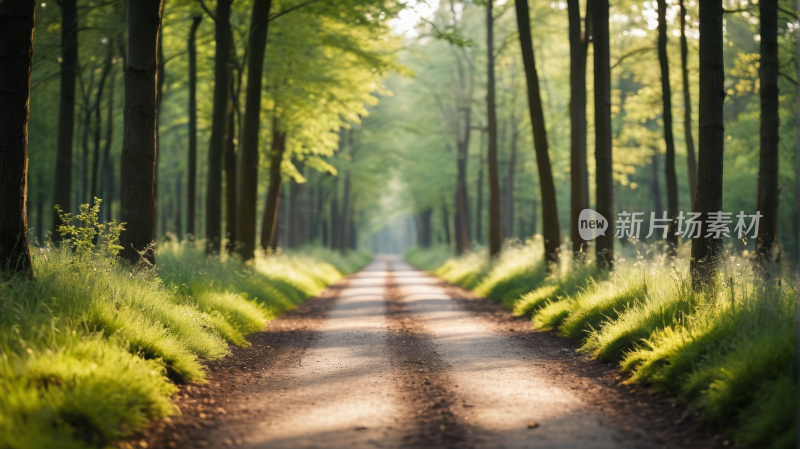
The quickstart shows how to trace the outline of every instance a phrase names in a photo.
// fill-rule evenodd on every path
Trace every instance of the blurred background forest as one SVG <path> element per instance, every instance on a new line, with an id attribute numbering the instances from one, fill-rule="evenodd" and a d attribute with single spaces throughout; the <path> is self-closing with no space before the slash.
<path id="1" fill-rule="evenodd" d="M 288 4 L 273 2 L 264 67 L 259 133 L 257 228 L 261 232 L 277 122 L 286 136 L 277 242 L 280 247 L 294 248 L 313 243 L 340 248 L 360 248 L 398 252 L 414 244 L 450 246 L 461 252 L 456 196 L 459 146 L 465 144 L 466 228 L 471 245 L 485 245 L 489 224 L 486 40 L 485 6 L 467 2 L 382 5 L 372 17 L 367 3 L 350 5 L 359 12 L 339 17 L 323 2 Z M 247 42 L 252 2 L 232 1 L 230 15 L 232 46 L 228 68 L 229 100 L 225 149 L 221 159 L 209 159 L 216 42 L 214 13 L 198 1 L 166 1 L 160 54 L 156 221 L 156 236 L 205 238 L 209 217 L 221 221 L 222 237 L 235 237 L 236 164 L 245 106 Z M 39 242 L 53 229 L 54 193 L 69 188 L 72 212 L 93 196 L 103 198 L 108 216 L 119 219 L 119 188 L 124 96 L 122 68 L 125 44 L 126 9 L 123 2 L 88 1 L 77 4 L 77 64 L 71 185 L 56 185 L 57 114 L 62 66 L 62 5 L 44 2 L 37 9 L 30 117 L 28 223 Z M 661 74 L 658 67 L 656 2 L 614 1 L 609 13 L 615 211 L 666 211 L 665 152 Z M 496 3 L 494 9 L 498 162 L 502 237 L 523 239 L 542 232 L 543 211 L 513 3 Z M 759 9 L 746 1 L 725 3 L 725 87 L 724 212 L 756 211 L 759 151 Z M 570 236 L 570 61 L 567 3 L 532 2 L 531 24 L 562 237 Z M 780 239 L 789 255 L 795 252 L 794 144 L 795 140 L 794 21 L 785 11 L 779 14 L 780 96 Z M 692 210 L 686 148 L 684 88 L 681 62 L 679 4 L 668 1 L 666 19 L 679 210 Z M 695 1 L 686 1 L 687 73 L 696 154 L 698 117 L 698 9 Z M 190 198 L 189 40 L 194 22 L 196 27 L 197 125 L 196 190 Z M 592 45 L 587 46 L 586 90 L 589 205 L 594 207 L 594 133 Z M 220 210 L 207 211 L 210 173 L 222 170 Z M 193 202 L 195 223 L 189 218 Z"/>

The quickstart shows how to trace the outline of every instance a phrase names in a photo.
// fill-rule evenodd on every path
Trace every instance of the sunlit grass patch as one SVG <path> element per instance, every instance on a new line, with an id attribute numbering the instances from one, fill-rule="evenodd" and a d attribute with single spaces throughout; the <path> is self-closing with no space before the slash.
<path id="1" fill-rule="evenodd" d="M 489 270 L 488 252 L 484 250 L 475 252 L 467 253 L 457 258 L 450 259 L 433 273 L 450 283 L 468 289 L 473 289 L 480 283 Z"/>
<path id="2" fill-rule="evenodd" d="M 560 325 L 569 317 L 571 312 L 577 307 L 577 302 L 570 298 L 562 298 L 564 299 L 551 300 L 544 305 L 533 317 L 533 327 L 538 329 L 547 330 L 552 329 Z"/>
<path id="3" fill-rule="evenodd" d="M 497 300 L 507 306 L 511 306 L 523 295 L 531 291 L 545 279 L 546 275 L 541 238 L 537 237 L 523 242 L 509 242 L 501 253 L 492 264 L 488 272 L 474 289 L 477 294 Z"/>
<path id="4" fill-rule="evenodd" d="M 105 447 L 144 428 L 149 420 L 177 413 L 168 398 L 176 389 L 174 383 L 204 381 L 201 359 L 217 359 L 228 353 L 228 344 L 246 345 L 245 335 L 262 329 L 267 320 L 299 304 L 342 276 L 335 266 L 317 258 L 326 257 L 345 269 L 356 270 L 369 261 L 369 256 L 354 252 L 339 256 L 322 249 L 289 254 L 262 255 L 247 265 L 235 257 L 206 257 L 200 244 L 165 242 L 157 246 L 157 267 L 133 267 L 114 258 L 114 236 L 106 235 L 99 246 L 93 246 L 91 229 L 98 209 L 81 207 L 83 226 L 71 228 L 70 240 L 59 247 L 45 245 L 33 254 L 34 280 L 11 279 L 0 284 L 0 446 L 16 448 L 66 448 Z"/>
<path id="5" fill-rule="evenodd" d="M 670 260 L 641 244 L 626 250 L 641 250 L 629 262 L 622 256 L 608 277 L 592 263 L 578 263 L 562 257 L 560 266 L 538 281 L 532 291 L 515 298 L 509 294 L 503 303 L 518 315 L 530 315 L 535 329 L 557 329 L 560 334 L 578 341 L 582 350 L 601 360 L 619 360 L 623 371 L 631 375 L 627 382 L 638 382 L 682 396 L 705 418 L 729 429 L 737 442 L 747 447 L 793 448 L 796 436 L 796 387 L 794 358 L 794 274 L 773 268 L 771 277 L 766 280 L 754 271 L 751 256 L 726 254 L 719 262 L 719 270 L 711 285 L 699 292 L 692 288 L 688 264 L 688 245 L 683 245 L 676 260 Z M 440 269 L 444 274 L 485 272 L 484 279 L 475 289 L 486 295 L 495 285 L 505 286 L 530 279 L 531 273 L 508 261 L 519 257 L 518 248 L 510 247 L 490 266 L 479 266 L 474 255 L 449 260 Z"/>
<path id="6" fill-rule="evenodd" d="M 612 322 L 621 314 L 635 305 L 645 301 L 647 293 L 647 284 L 640 281 L 632 280 L 633 282 L 620 285 L 611 281 L 601 283 L 589 294 L 583 294 L 575 296 L 575 305 L 570 315 L 563 323 L 560 328 L 560 334 L 569 338 L 586 338 L 590 332 L 595 331 L 606 322 Z"/>
<path id="7" fill-rule="evenodd" d="M 449 247 L 441 246 L 426 249 L 415 247 L 405 253 L 404 258 L 408 263 L 417 268 L 427 271 L 434 271 L 440 267 L 452 257 L 452 252 Z"/>
<path id="8" fill-rule="evenodd" d="M 586 262 L 583 258 L 576 260 L 562 256 L 560 265 L 542 282 L 533 290 L 521 296 L 513 305 L 513 312 L 515 316 L 533 315 L 535 313 L 549 302 L 577 293 L 586 287 L 588 283 L 604 276 L 603 272 L 597 269 L 595 265 Z M 563 251 L 562 254 L 569 254 Z"/>

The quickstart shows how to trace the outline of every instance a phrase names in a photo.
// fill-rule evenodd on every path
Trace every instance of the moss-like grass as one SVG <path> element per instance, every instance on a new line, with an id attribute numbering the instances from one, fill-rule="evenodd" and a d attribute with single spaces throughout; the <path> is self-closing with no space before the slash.
<path id="1" fill-rule="evenodd" d="M 717 277 L 703 291 L 695 291 L 692 287 L 688 264 L 688 245 L 683 245 L 676 260 L 668 260 L 653 250 L 631 245 L 623 250 L 614 272 L 608 274 L 591 264 L 562 259 L 545 277 L 540 251 L 510 246 L 491 264 L 485 254 L 469 254 L 446 261 L 436 272 L 446 280 L 470 288 L 505 305 L 518 316 L 531 316 L 533 328 L 555 330 L 581 344 L 579 349 L 601 360 L 618 361 L 622 370 L 630 375 L 628 382 L 639 382 L 683 397 L 705 418 L 729 429 L 735 440 L 745 447 L 794 448 L 796 436 L 796 378 L 794 362 L 794 274 L 785 267 L 771 267 L 772 275 L 767 281 L 753 271 L 753 263 L 748 254 L 727 254 L 719 260 Z M 527 259 L 521 255 L 525 252 L 535 256 Z"/>
<path id="2" fill-rule="evenodd" d="M 99 253 L 79 255 L 68 249 L 47 245 L 34 252 L 34 280 L 7 279 L 0 282 L 0 448 L 72 448 L 105 447 L 144 428 L 150 420 L 177 413 L 169 400 L 178 383 L 204 381 L 201 359 L 217 359 L 226 355 L 229 343 L 246 346 L 245 335 L 260 330 L 268 320 L 296 306 L 342 276 L 342 271 L 354 272 L 369 261 L 369 256 L 354 251 L 345 256 L 321 249 L 259 257 L 245 264 L 235 257 L 205 257 L 201 244 L 159 243 L 156 268 L 135 268 Z"/>

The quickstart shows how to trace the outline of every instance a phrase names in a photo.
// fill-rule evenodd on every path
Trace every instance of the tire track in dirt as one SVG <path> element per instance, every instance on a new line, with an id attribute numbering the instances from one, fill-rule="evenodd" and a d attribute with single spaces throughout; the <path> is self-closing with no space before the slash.
<path id="1" fill-rule="evenodd" d="M 395 372 L 395 382 L 406 405 L 407 409 L 411 411 L 412 432 L 403 437 L 403 447 L 416 448 L 426 447 L 471 449 L 479 438 L 478 432 L 458 420 L 459 409 L 465 407 L 462 401 L 458 400 L 453 384 L 447 374 L 449 367 L 441 360 L 422 323 L 408 311 L 403 301 L 391 267 L 386 279 L 387 316 L 390 330 L 388 345 L 392 350 L 390 355 Z"/>
<path id="2" fill-rule="evenodd" d="M 222 359 L 204 362 L 207 383 L 184 384 L 173 398 L 173 403 L 180 410 L 180 414 L 154 423 L 142 438 L 122 443 L 121 447 L 178 448 L 192 449 L 241 445 L 249 429 L 260 425 L 264 420 L 264 402 L 257 400 L 265 393 L 282 394 L 270 387 L 273 383 L 272 376 L 279 375 L 298 365 L 304 352 L 314 341 L 340 294 L 349 284 L 349 278 L 345 278 L 286 314 L 269 322 L 263 331 L 249 335 L 246 340 L 251 344 L 245 348 L 231 345 L 229 354 Z"/>

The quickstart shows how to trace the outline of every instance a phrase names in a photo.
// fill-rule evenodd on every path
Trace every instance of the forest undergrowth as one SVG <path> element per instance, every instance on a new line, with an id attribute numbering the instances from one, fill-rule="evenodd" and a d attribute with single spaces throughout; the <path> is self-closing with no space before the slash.
<path id="1" fill-rule="evenodd" d="M 369 261 L 370 256 L 354 251 L 344 255 L 319 248 L 258 256 L 252 263 L 243 264 L 240 259 L 226 256 L 206 257 L 203 242 L 173 241 L 160 242 L 156 248 L 157 265 L 135 267 L 117 260 L 119 225 L 97 224 L 98 205 L 81 207 L 80 225 L 65 230 L 65 241 L 58 246 L 48 241 L 33 251 L 33 281 L 15 279 L 0 281 L 0 441 L 9 448 L 73 448 L 102 447 L 143 429 L 149 421 L 179 412 L 169 401 L 178 384 L 205 380 L 201 360 L 225 357 L 230 343 L 246 347 L 245 335 L 261 330 L 266 322 L 313 296 L 345 274 L 355 272 Z"/>
<path id="2" fill-rule="evenodd" d="M 616 362 L 628 377 L 627 382 L 644 384 L 655 390 L 678 395 L 705 419 L 728 430 L 733 440 L 745 447 L 792 448 L 796 438 L 796 380 L 795 373 L 794 276 L 788 266 L 775 266 L 769 281 L 754 273 L 752 254 L 727 252 L 719 261 L 719 270 L 711 285 L 700 293 L 692 289 L 689 267 L 689 245 L 681 245 L 677 259 L 669 260 L 657 248 L 638 243 L 621 248 L 621 256 L 612 273 L 604 273 L 592 263 L 565 257 L 548 274 L 544 268 L 542 239 L 538 238 L 523 242 L 510 242 L 491 265 L 485 251 L 478 251 L 455 258 L 447 258 L 447 249 L 413 250 L 405 255 L 409 263 L 432 272 L 443 279 L 501 303 L 519 316 L 530 316 L 534 329 L 553 330 L 578 343 L 578 350 L 598 360 Z M 562 254 L 570 254 L 570 248 L 562 245 Z"/>

